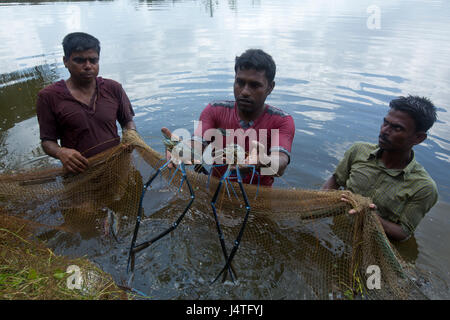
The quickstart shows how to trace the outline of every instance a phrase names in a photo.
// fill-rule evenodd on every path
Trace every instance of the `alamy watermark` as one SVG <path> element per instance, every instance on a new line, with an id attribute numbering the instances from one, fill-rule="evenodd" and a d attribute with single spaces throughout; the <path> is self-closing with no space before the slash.
<path id="1" fill-rule="evenodd" d="M 79 266 L 75 265 L 71 265 L 67 267 L 66 271 L 69 275 L 66 281 L 67 288 L 72 290 L 75 289 L 84 291 L 88 291 L 94 288 L 99 281 L 100 281 L 100 277 L 98 273 L 92 270 L 87 271 L 83 274 Z"/>
<path id="2" fill-rule="evenodd" d="M 366 274 L 369 275 L 366 281 L 366 285 L 369 290 L 376 289 L 381 289 L 381 271 L 379 266 L 377 265 L 369 265 L 366 270 Z"/>
<path id="3" fill-rule="evenodd" d="M 367 28 L 371 30 L 376 30 L 381 29 L 381 10 L 379 6 L 376 5 L 372 5 L 368 7 L 366 11 L 369 15 L 369 16 L 366 21 Z"/>
<path id="4" fill-rule="evenodd" d="M 75 289 L 81 290 L 83 284 L 83 280 L 80 268 L 76 265 L 69 265 L 65 272 L 70 274 L 67 279 L 66 282 L 67 288 L 72 290 Z"/>

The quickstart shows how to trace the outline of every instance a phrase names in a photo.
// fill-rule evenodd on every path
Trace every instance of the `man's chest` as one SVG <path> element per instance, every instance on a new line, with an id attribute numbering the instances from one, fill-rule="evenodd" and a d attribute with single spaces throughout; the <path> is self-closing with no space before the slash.
<path id="1" fill-rule="evenodd" d="M 111 97 L 107 96 L 99 96 L 93 101 L 89 105 L 82 102 L 71 98 L 58 101 L 53 111 L 57 120 L 59 125 L 66 127 L 74 127 L 81 126 L 87 122 L 115 122 L 117 117 L 117 113 L 119 105 L 117 101 Z"/>
<path id="2" fill-rule="evenodd" d="M 373 162 L 357 162 L 352 165 L 347 183 L 347 188 L 353 192 L 357 193 L 370 198 L 377 206 L 382 215 L 392 215 L 390 214 L 400 215 L 404 208 L 411 199 L 412 196 L 413 182 L 404 178 L 404 174 L 400 170 L 396 173 L 388 174 L 384 168 L 380 167 Z"/>

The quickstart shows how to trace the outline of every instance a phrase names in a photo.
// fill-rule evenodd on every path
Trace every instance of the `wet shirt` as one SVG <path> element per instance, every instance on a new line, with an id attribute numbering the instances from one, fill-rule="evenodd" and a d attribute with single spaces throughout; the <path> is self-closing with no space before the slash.
<path id="1" fill-rule="evenodd" d="M 377 145 L 365 143 L 355 143 L 346 153 L 337 167 L 334 175 L 338 184 L 355 193 L 371 198 L 378 209 L 380 216 L 385 219 L 400 225 L 408 235 L 412 234 L 425 214 L 437 203 L 438 195 L 436 184 L 422 166 L 416 160 L 413 152 L 413 158 L 404 169 L 389 169 L 385 167 L 379 156 L 381 151 Z"/>
<path id="2" fill-rule="evenodd" d="M 292 116 L 279 109 L 269 105 L 265 105 L 264 113 L 254 121 L 246 122 L 239 118 L 237 106 L 235 101 L 220 101 L 210 103 L 201 113 L 198 126 L 194 134 L 195 139 L 205 141 L 211 141 L 207 131 L 210 129 L 220 129 L 223 133 L 223 144 L 224 148 L 230 141 L 230 136 L 226 130 L 231 129 L 231 137 L 235 136 L 245 137 L 245 151 L 248 153 L 250 149 L 249 144 L 251 140 L 256 140 L 265 145 L 268 154 L 275 151 L 285 153 L 290 158 L 291 148 L 295 132 L 295 126 Z M 274 183 L 274 176 L 260 175 L 260 184 L 270 186 Z M 243 177 L 243 182 L 257 184 L 258 179 L 250 173 Z M 219 177 L 225 172 L 226 168 L 220 166 L 214 175 Z M 238 141 L 231 141 L 232 144 Z"/>
<path id="3" fill-rule="evenodd" d="M 118 144 L 120 140 L 116 120 L 123 126 L 133 119 L 134 113 L 130 102 L 125 92 L 120 84 L 114 80 L 97 77 L 97 89 L 89 105 L 84 104 L 73 97 L 66 85 L 65 81 L 61 80 L 45 88 L 39 92 L 37 102 L 37 115 L 40 127 L 40 139 L 56 141 L 60 139 L 61 147 L 76 149 L 85 157 L 90 157 Z"/>

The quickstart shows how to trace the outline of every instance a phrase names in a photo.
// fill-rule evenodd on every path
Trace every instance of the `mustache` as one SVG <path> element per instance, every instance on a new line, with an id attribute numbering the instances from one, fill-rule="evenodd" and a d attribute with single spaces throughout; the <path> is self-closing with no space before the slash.
<path id="1" fill-rule="evenodd" d="M 238 98 L 237 101 L 240 102 L 248 103 L 252 103 L 254 102 L 250 99 L 246 98 Z"/>
<path id="2" fill-rule="evenodd" d="M 390 145 L 390 142 L 387 136 L 383 134 L 380 134 L 379 137 L 379 139 L 386 143 L 389 143 Z"/>

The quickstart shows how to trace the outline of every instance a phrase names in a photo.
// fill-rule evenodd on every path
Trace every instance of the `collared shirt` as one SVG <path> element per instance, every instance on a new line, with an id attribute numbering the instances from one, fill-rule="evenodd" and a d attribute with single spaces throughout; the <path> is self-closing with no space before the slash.
<path id="1" fill-rule="evenodd" d="M 249 139 L 245 139 L 245 151 L 249 153 L 249 140 L 257 140 L 265 146 L 268 153 L 273 152 L 281 152 L 286 154 L 290 158 L 291 148 L 295 132 L 295 125 L 292 116 L 277 108 L 266 104 L 264 108 L 263 114 L 253 121 L 247 122 L 239 118 L 237 106 L 235 101 L 217 101 L 209 104 L 202 112 L 199 119 L 201 124 L 197 128 L 194 134 L 194 139 L 204 141 L 210 141 L 210 137 L 207 137 L 205 133 L 210 129 L 232 129 L 236 137 L 241 130 L 243 137 L 248 135 Z M 273 176 L 263 175 L 260 178 L 260 184 L 268 186 L 272 185 L 274 181 Z M 250 183 L 251 180 L 254 185 L 258 182 L 257 178 L 252 177 L 251 173 L 242 179 L 244 183 Z M 219 176 L 225 171 L 225 167 L 216 171 L 214 175 Z M 224 133 L 223 142 L 223 148 L 227 143 L 228 136 Z M 250 135 L 254 132 L 254 136 Z"/>
<path id="2" fill-rule="evenodd" d="M 114 80 L 97 77 L 97 89 L 89 105 L 84 104 L 73 97 L 66 85 L 65 81 L 61 80 L 44 88 L 39 92 L 37 102 L 37 115 L 39 123 L 41 140 L 50 140 L 54 141 L 61 140 L 61 146 L 77 150 L 86 157 L 92 156 L 120 143 L 116 121 L 123 126 L 133 119 L 134 113 L 130 102 L 121 85 Z"/>
<path id="3" fill-rule="evenodd" d="M 438 195 L 436 184 L 426 171 L 415 159 L 414 152 L 411 162 L 403 169 L 387 169 L 381 160 L 381 151 L 378 145 L 366 143 L 355 143 L 346 153 L 336 169 L 334 175 L 338 184 L 353 192 L 372 199 L 378 210 L 381 217 L 394 223 L 399 224 L 408 235 L 412 234 L 423 217 L 434 205 L 437 201 Z"/>

